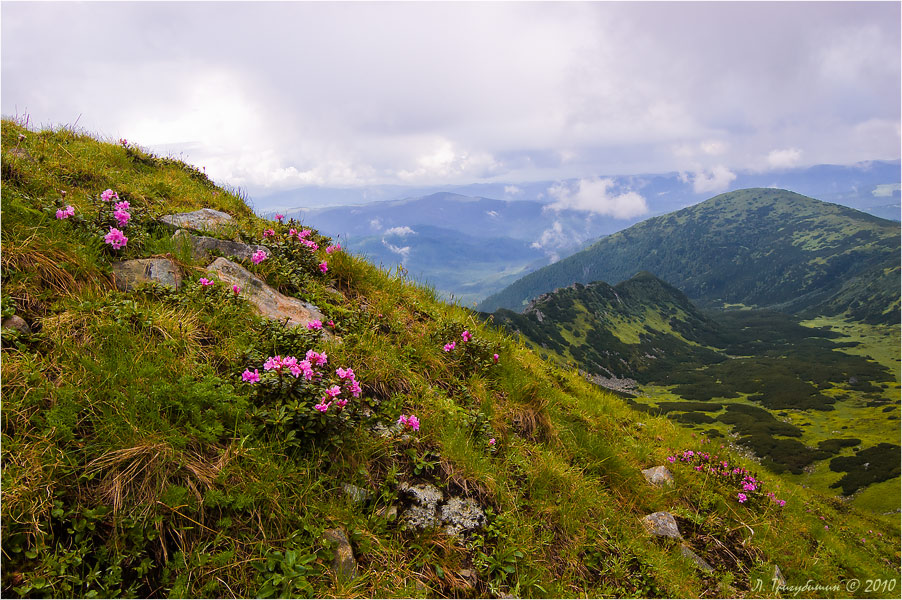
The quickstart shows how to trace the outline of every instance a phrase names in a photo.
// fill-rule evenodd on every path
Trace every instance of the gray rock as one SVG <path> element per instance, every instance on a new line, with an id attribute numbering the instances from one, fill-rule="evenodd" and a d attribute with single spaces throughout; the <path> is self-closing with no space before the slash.
<path id="1" fill-rule="evenodd" d="M 343 529 L 337 528 L 324 531 L 324 538 L 328 541 L 336 544 L 332 567 L 339 581 L 351 581 L 357 577 L 357 563 L 354 556 L 352 548 L 346 534 Z"/>
<path id="2" fill-rule="evenodd" d="M 218 257 L 207 267 L 207 271 L 216 274 L 218 278 L 229 285 L 237 285 L 241 287 L 241 293 L 257 310 L 262 315 L 271 319 L 285 321 L 292 326 L 306 326 L 310 321 L 315 320 L 324 321 L 325 317 L 316 306 L 298 299 L 283 295 L 272 288 L 241 266 L 223 257 Z M 333 337 L 330 333 L 324 330 L 320 333 L 326 338 Z"/>
<path id="3" fill-rule="evenodd" d="M 462 569 L 457 573 L 458 579 L 462 581 L 464 589 L 471 590 L 477 586 L 478 580 L 478 575 L 476 571 L 472 569 Z"/>
<path id="4" fill-rule="evenodd" d="M 1 322 L 0 326 L 4 329 L 11 329 L 16 330 L 23 334 L 30 334 L 31 330 L 26 321 L 17 315 L 12 315 Z"/>
<path id="5" fill-rule="evenodd" d="M 268 255 L 272 254 L 271 250 L 265 246 L 259 245 L 251 245 L 229 240 L 225 240 L 204 236 L 195 236 L 180 228 L 172 237 L 174 241 L 186 244 L 190 247 L 193 256 L 197 261 L 208 255 L 211 250 L 216 250 L 222 255 L 240 259 L 251 259 L 252 255 L 261 250 L 265 251 Z"/>
<path id="6" fill-rule="evenodd" d="M 445 532 L 452 536 L 460 536 L 462 533 L 482 528 L 486 520 L 485 514 L 479 505 L 473 499 L 465 499 L 454 497 L 441 507 L 440 518 L 445 527 Z"/>
<path id="7" fill-rule="evenodd" d="M 227 213 L 207 208 L 191 212 L 160 216 L 159 221 L 174 228 L 186 228 L 199 231 L 214 231 L 232 222 L 232 217 Z"/>
<path id="8" fill-rule="evenodd" d="M 426 483 L 411 486 L 404 481 L 399 485 L 398 490 L 411 501 L 410 507 L 401 514 L 401 523 L 405 528 L 422 530 L 439 526 L 440 522 L 438 515 L 438 505 L 444 499 L 441 491 L 433 485 Z"/>
<path id="9" fill-rule="evenodd" d="M 392 505 L 388 507 L 382 507 L 377 510 L 377 515 L 384 518 L 389 521 L 392 521 L 396 519 L 398 514 L 398 506 Z"/>
<path id="10" fill-rule="evenodd" d="M 673 484 L 673 477 L 667 466 L 656 466 L 648 469 L 642 470 L 642 473 L 647 481 L 651 484 L 660 487 Z"/>
<path id="11" fill-rule="evenodd" d="M 648 515 L 642 519 L 642 523 L 649 532 L 657 536 L 668 537 L 678 539 L 682 539 L 681 535 L 674 517 L 670 513 L 661 511 L 654 513 Z"/>
<path id="12" fill-rule="evenodd" d="M 681 555 L 693 561 L 700 570 L 706 573 L 711 573 L 715 570 L 711 565 L 691 550 L 686 544 L 682 544 L 680 549 Z"/>
<path id="13" fill-rule="evenodd" d="M 133 290 L 140 282 L 154 281 L 164 285 L 168 285 L 177 289 L 181 286 L 182 278 L 179 268 L 174 261 L 164 258 L 150 258 L 148 259 L 136 259 L 119 262 L 112 265 L 113 274 L 117 288 L 123 291 Z"/>
<path id="14" fill-rule="evenodd" d="M 367 490 L 351 484 L 345 483 L 342 487 L 344 494 L 353 502 L 359 504 L 365 503 L 370 498 L 370 492 Z"/>
<path id="15" fill-rule="evenodd" d="M 787 583 L 778 565 L 774 565 L 774 574 L 772 579 L 773 583 L 780 587 L 786 587 Z"/>

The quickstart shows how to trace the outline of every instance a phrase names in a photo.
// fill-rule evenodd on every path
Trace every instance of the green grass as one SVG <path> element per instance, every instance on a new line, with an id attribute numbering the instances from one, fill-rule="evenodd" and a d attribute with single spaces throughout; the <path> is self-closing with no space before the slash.
<path id="1" fill-rule="evenodd" d="M 217 187 L 190 167 L 66 129 L 38 132 L 4 120 L 2 198 L 3 314 L 18 314 L 33 327 L 32 335 L 2 334 L 2 592 L 4 597 L 484 597 L 509 594 L 525 597 L 645 597 L 750 596 L 752 577 L 776 563 L 791 582 L 897 577 L 898 523 L 880 521 L 811 490 L 776 480 L 768 484 L 789 504 L 738 505 L 732 489 L 674 466 L 675 486 L 662 491 L 648 487 L 638 472 L 685 448 L 708 448 L 752 470 L 755 464 L 665 419 L 633 411 L 624 401 L 589 384 L 577 373 L 543 361 L 532 351 L 461 306 L 439 302 L 434 292 L 343 252 L 330 255 L 328 275 L 279 261 L 250 268 L 287 293 L 315 303 L 335 322 L 340 340 L 326 341 L 257 317 L 248 304 L 221 287 L 202 288 L 196 283 L 204 264 L 175 252 L 188 281 L 179 293 L 151 286 L 129 293 L 115 290 L 110 275 L 114 260 L 173 251 L 168 232 L 153 223 L 160 214 L 209 207 L 227 211 L 239 222 L 232 236 L 258 242 L 264 227 L 279 227 L 256 218 L 238 193 Z M 309 400 L 241 382 L 241 372 L 275 354 L 302 354 L 307 348 L 327 352 L 330 366 L 352 366 L 364 391 L 358 402 L 372 413 L 341 427 L 288 416 Z M 488 514 L 486 529 L 462 538 L 404 531 L 389 514 L 400 482 L 426 482 L 478 501 Z M 110 252 L 89 226 L 52 218 L 61 190 L 86 220 L 106 187 L 128 195 L 137 215 L 124 253 Z M 718 568 L 715 576 L 702 576 L 680 556 L 676 544 L 647 537 L 639 519 L 657 509 L 677 513 L 690 544 Z M 337 526 L 348 532 L 361 574 L 352 582 L 337 579 L 324 531 Z M 419 415 L 422 430 L 407 438 L 375 436 L 371 424 L 392 425 L 401 413 Z M 466 328 L 475 338 L 455 355 L 441 349 Z M 367 489 L 371 498 L 360 505 L 341 491 L 346 482 Z M 884 541 L 858 542 L 869 530 L 882 532 Z M 466 587 L 462 570 L 475 571 L 475 587 Z M 831 517 L 830 533 L 809 509 Z M 36 160 L 9 154 L 18 145 Z"/>

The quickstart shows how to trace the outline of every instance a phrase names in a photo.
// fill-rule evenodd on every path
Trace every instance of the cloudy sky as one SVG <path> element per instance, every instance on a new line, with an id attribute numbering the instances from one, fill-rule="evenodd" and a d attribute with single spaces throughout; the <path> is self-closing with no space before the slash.
<path id="1" fill-rule="evenodd" d="M 159 154 L 172 154 L 205 169 L 215 179 L 260 195 L 301 186 L 428 185 L 582 179 L 558 189 L 557 203 L 578 206 L 581 189 L 608 193 L 603 175 L 680 171 L 697 189 L 719 192 L 740 169 L 765 170 L 822 163 L 847 164 L 873 159 L 898 159 L 900 152 L 900 2 L 503 3 L 151 2 L 50 3 L 2 1 L 2 114 L 29 119 L 33 126 L 72 124 L 111 140 L 123 137 Z"/>

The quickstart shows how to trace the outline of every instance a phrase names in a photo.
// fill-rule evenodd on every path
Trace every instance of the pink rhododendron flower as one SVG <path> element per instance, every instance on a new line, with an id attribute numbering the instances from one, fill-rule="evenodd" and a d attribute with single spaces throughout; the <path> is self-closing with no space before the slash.
<path id="1" fill-rule="evenodd" d="M 452 342 L 443 346 L 443 351 L 445 352 L 449 352 L 453 350 L 456 346 L 456 342 Z"/>
<path id="2" fill-rule="evenodd" d="M 737 496 L 739 502 L 742 503 L 746 502 L 747 498 L 747 496 L 746 495 L 742 493 L 738 493 Z"/>
<path id="3" fill-rule="evenodd" d="M 280 223 L 284 219 L 284 215 L 280 214 L 276 214 L 275 217 Z"/>
<path id="4" fill-rule="evenodd" d="M 335 245 L 331 245 L 327 246 L 326 251 L 327 254 L 332 254 L 333 252 L 341 250 L 341 245 L 339 244 L 333 244 Z"/>
<path id="5" fill-rule="evenodd" d="M 130 205 L 129 201 L 122 201 L 117 203 L 116 203 L 114 207 L 116 211 L 117 210 L 127 211 L 130 209 Z"/>
<path id="6" fill-rule="evenodd" d="M 288 233 L 289 233 L 290 236 L 294 236 L 297 234 L 297 230 L 295 228 L 291 228 Z"/>
<path id="7" fill-rule="evenodd" d="M 322 402 L 315 405 L 314 408 L 319 411 L 324 413 L 328 410 L 332 403 L 333 402 L 330 402 L 326 403 Z"/>
<path id="8" fill-rule="evenodd" d="M 354 380 L 355 375 L 352 369 L 337 368 L 336 373 L 340 379 L 347 379 Z"/>
<path id="9" fill-rule="evenodd" d="M 312 320 L 307 323 L 307 329 L 312 330 L 320 330 L 322 329 L 322 325 L 321 321 L 317 320 Z"/>
<path id="10" fill-rule="evenodd" d="M 333 320 L 329 320 L 327 324 L 330 328 L 334 328 L 335 326 L 335 324 Z"/>
<path id="11" fill-rule="evenodd" d="M 320 353 L 310 350 L 306 354 L 306 359 L 312 363 L 310 364 L 315 364 L 318 366 L 324 366 L 327 362 L 327 357 L 326 353 Z"/>
<path id="12" fill-rule="evenodd" d="M 237 296 L 241 291 L 241 287 L 236 284 L 232 286 L 232 289 L 233 293 Z"/>
<path id="13" fill-rule="evenodd" d="M 251 259 L 254 264 L 258 264 L 263 261 L 268 257 L 264 250 L 259 250 L 253 254 Z"/>
<path id="14" fill-rule="evenodd" d="M 328 266 L 326 262 L 323 262 L 319 264 L 319 268 L 322 273 L 326 273 L 328 270 Z"/>
<path id="15" fill-rule="evenodd" d="M 280 355 L 276 355 L 267 359 L 263 366 L 266 371 L 273 370 L 281 370 L 283 366 L 282 358 Z"/>
<path id="16" fill-rule="evenodd" d="M 420 427 L 420 423 L 417 417 L 411 414 L 408 419 L 408 425 L 413 431 L 418 431 Z"/>
<path id="17" fill-rule="evenodd" d="M 71 216 L 74 216 L 75 211 L 74 206 L 68 205 L 63 209 L 57 209 L 56 214 L 56 219 L 66 219 Z"/>
<path id="18" fill-rule="evenodd" d="M 105 202 L 109 202 L 114 199 L 118 200 L 119 198 L 118 194 L 111 189 L 108 189 L 101 193 L 101 200 Z"/>
<path id="19" fill-rule="evenodd" d="M 336 401 L 336 403 L 339 408 L 343 408 L 347 405 L 348 401 L 347 399 L 340 399 Z"/>
<path id="20" fill-rule="evenodd" d="M 349 390 L 354 397 L 357 398 L 361 395 L 362 390 L 359 384 L 356 380 L 352 380 L 349 386 Z"/>
<path id="21" fill-rule="evenodd" d="M 496 440 L 495 438 L 491 438 L 488 443 L 490 446 L 494 446 L 496 444 Z"/>
<path id="22" fill-rule="evenodd" d="M 242 375 L 242 379 L 246 382 L 253 383 L 259 382 L 260 378 L 258 369 L 256 369 L 252 372 L 247 368 Z"/>
<path id="23" fill-rule="evenodd" d="M 199 281 L 200 285 L 205 287 L 208 286 L 213 286 L 214 282 L 213 281 L 206 278 L 200 278 Z"/>
<path id="24" fill-rule="evenodd" d="M 499 361 L 499 356 L 496 352 L 496 354 L 493 354 L 493 360 L 496 365 Z"/>
<path id="25" fill-rule="evenodd" d="M 325 392 L 329 397 L 334 398 L 340 395 L 341 393 L 341 389 L 339 386 L 335 385 L 326 390 L 326 392 Z"/>
<path id="26" fill-rule="evenodd" d="M 469 331 L 465 330 L 461 335 L 462 338 L 464 342 L 468 342 L 471 338 L 472 336 Z"/>
<path id="27" fill-rule="evenodd" d="M 298 233 L 298 238 L 301 239 L 308 237 L 312 235 L 312 231 L 308 229 L 305 229 Z"/>
<path id="28" fill-rule="evenodd" d="M 275 235 L 275 231 L 272 229 L 267 229 L 263 231 L 263 236 L 264 238 L 268 237 L 271 237 Z"/>
<path id="29" fill-rule="evenodd" d="M 104 237 L 104 241 L 115 249 L 119 249 L 126 246 L 128 239 L 121 230 L 111 227 L 110 228 L 110 232 Z"/>

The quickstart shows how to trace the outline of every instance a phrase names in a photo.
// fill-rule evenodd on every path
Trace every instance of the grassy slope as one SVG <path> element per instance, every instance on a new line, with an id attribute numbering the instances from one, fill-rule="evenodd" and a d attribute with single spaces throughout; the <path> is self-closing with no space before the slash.
<path id="1" fill-rule="evenodd" d="M 776 562 L 791 584 L 841 585 L 846 578 L 897 578 L 899 529 L 800 487 L 773 481 L 766 487 L 789 502 L 783 510 L 767 502 L 738 505 L 733 490 L 677 464 L 675 487 L 662 491 L 647 487 L 638 470 L 661 463 L 673 452 L 702 446 L 725 452 L 663 419 L 640 414 L 571 373 L 551 366 L 497 330 L 478 324 L 470 311 L 436 301 L 433 293 L 340 252 L 330 256 L 328 277 L 294 269 L 278 257 L 253 269 L 284 290 L 317 304 L 336 323 L 342 342 L 318 342 L 304 332 L 287 332 L 254 316 L 246 304 L 218 287 L 206 291 L 197 285 L 202 266 L 178 251 L 152 218 L 173 211 L 209 207 L 231 212 L 247 239 L 258 239 L 264 227 L 238 195 L 215 187 L 193 169 L 66 130 L 35 132 L 3 121 L 2 250 L 4 316 L 14 311 L 36 329 L 30 336 L 5 335 L 2 357 L 2 596 L 363 596 L 376 597 L 517 594 L 521 596 L 631 596 L 770 595 L 769 579 Z M 354 367 L 376 420 L 392 423 L 401 412 L 418 414 L 423 427 L 411 440 L 374 436 L 364 424 L 347 428 L 332 447 L 316 440 L 295 444 L 267 397 L 240 381 L 240 372 L 274 353 L 301 353 L 311 347 L 328 352 L 330 364 Z M 400 481 L 427 481 L 477 499 L 491 510 L 488 528 L 478 537 L 460 541 L 438 532 L 407 533 L 383 515 Z M 121 254 L 108 250 L 89 227 L 52 218 L 62 190 L 79 215 L 90 215 L 97 195 L 109 186 L 133 203 L 129 245 Z M 169 253 L 187 273 L 186 290 L 175 294 L 152 288 L 122 294 L 110 284 L 111 260 Z M 648 539 L 638 519 L 655 510 L 674 511 L 695 550 L 719 567 L 716 576 L 702 577 L 681 557 L 675 544 Z M 323 532 L 333 526 L 348 530 L 362 574 L 352 583 L 336 580 Z M 483 349 L 499 352 L 500 365 L 469 366 L 440 349 L 466 327 Z M 362 506 L 348 501 L 340 489 L 344 482 L 367 488 L 373 496 Z M 476 589 L 460 587 L 463 567 L 477 571 Z M 748 591 L 755 578 L 766 581 L 763 591 Z M 488 437 L 497 438 L 497 452 L 489 451 Z M 756 466 L 728 454 L 731 463 Z"/>

